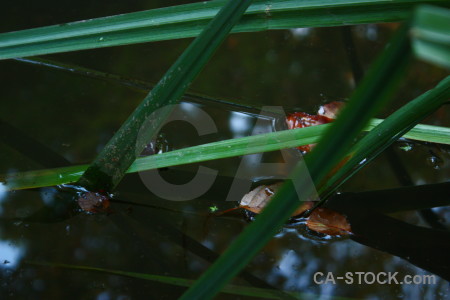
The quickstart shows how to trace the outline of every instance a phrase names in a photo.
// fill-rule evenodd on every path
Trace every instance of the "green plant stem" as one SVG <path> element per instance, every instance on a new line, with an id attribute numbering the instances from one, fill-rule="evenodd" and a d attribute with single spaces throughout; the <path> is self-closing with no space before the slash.
<path id="1" fill-rule="evenodd" d="M 79 180 L 78 184 L 90 190 L 113 190 L 121 180 L 130 166 L 153 136 L 158 132 L 164 121 L 169 115 L 180 98 L 227 35 L 231 29 L 251 3 L 251 0 L 236 1 L 230 0 L 203 31 L 199 37 L 195 39 L 171 67 L 160 81 L 125 122 L 108 143 Z"/>
<path id="2" fill-rule="evenodd" d="M 436 110 L 450 98 L 450 76 L 447 76 L 433 89 L 421 95 L 412 101 L 403 106 L 387 118 L 359 141 L 349 152 L 349 161 L 330 178 L 328 179 L 320 189 L 319 193 L 323 199 L 334 193 L 334 191 L 354 174 L 371 161 L 400 137 L 417 123 Z"/>
<path id="3" fill-rule="evenodd" d="M 450 10 L 440 7 L 425 5 L 420 5 L 415 9 L 414 16 L 413 27 L 411 30 L 411 35 L 413 38 L 413 50 L 418 57 L 443 67 L 450 68 Z"/>
<path id="4" fill-rule="evenodd" d="M 182 300 L 193 299 L 211 299 L 231 278 L 237 274 L 270 239 L 306 198 L 314 196 L 315 188 L 310 182 L 311 178 L 316 186 L 326 175 L 343 157 L 351 144 L 370 119 L 381 107 L 387 103 L 388 96 L 392 93 L 408 60 L 410 52 L 409 42 L 407 38 L 407 26 L 403 26 L 397 33 L 369 71 L 338 118 L 331 127 L 324 135 L 314 150 L 305 157 L 309 174 L 305 170 L 305 166 L 301 164 L 297 166 L 292 175 L 292 180 L 287 180 L 262 212 L 234 241 L 222 255 L 196 282 L 181 298 Z M 298 196 L 296 190 L 303 191 Z"/>
<path id="5" fill-rule="evenodd" d="M 223 5 L 224 1 L 208 1 L 101 18 L 0 34 L 0 59 L 4 59 L 97 48 L 137 43 L 195 37 L 202 31 Z M 233 32 L 250 32 L 274 29 L 286 29 L 304 27 L 323 27 L 388 22 L 398 22 L 406 19 L 415 5 L 425 3 L 448 5 L 448 1 L 444 0 L 308 0 L 301 1 L 295 0 L 259 0 L 250 6 L 244 17 L 238 25 L 233 28 Z"/>
<path id="6" fill-rule="evenodd" d="M 104 72 L 76 65 L 39 57 L 34 57 L 30 58 L 18 58 L 14 60 L 22 62 L 44 67 L 52 68 L 70 73 L 115 83 L 134 89 L 148 93 L 155 85 L 151 83 L 137 79 L 129 78 L 116 74 Z M 242 112 L 254 116 L 261 111 L 261 107 L 256 107 L 249 104 L 233 102 L 223 99 L 209 97 L 198 93 L 187 92 L 181 97 L 182 101 L 211 106 L 220 106 L 221 108 L 228 107 L 231 109 L 238 109 Z"/>
<path id="7" fill-rule="evenodd" d="M 332 124 L 326 124 L 317 126 L 289 130 L 221 141 L 190 147 L 136 159 L 126 173 L 130 173 L 200 162 L 271 151 L 296 147 L 313 143 L 317 143 L 324 132 Z M 0 175 L 0 182 L 6 182 L 6 189 L 12 190 L 50 186 L 76 182 L 89 165 L 77 165 L 68 167 L 22 172 L 5 175 Z M 450 128 L 418 124 L 402 137 L 437 143 L 450 144 Z M 364 130 L 370 131 L 383 121 L 379 119 L 372 119 L 370 123 Z"/>

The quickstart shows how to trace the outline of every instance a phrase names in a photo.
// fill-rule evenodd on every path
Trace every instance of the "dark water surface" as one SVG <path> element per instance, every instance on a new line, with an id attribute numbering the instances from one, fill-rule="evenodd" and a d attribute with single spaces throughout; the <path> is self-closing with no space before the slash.
<path id="1" fill-rule="evenodd" d="M 59 211 L 33 220 L 25 219 L 42 208 L 55 206 L 61 199 L 55 187 L 10 192 L 0 191 L 0 292 L 2 299 L 176 299 L 185 291 L 184 287 L 98 272 L 36 265 L 31 263 L 69 264 L 192 279 L 196 279 L 249 223 L 241 211 L 217 216 L 211 213 L 211 206 L 223 210 L 236 206 L 237 202 L 224 201 L 243 157 L 237 157 L 198 164 L 161 170 L 161 176 L 175 185 L 190 182 L 200 165 L 217 170 L 219 176 L 207 193 L 191 201 L 168 201 L 155 195 L 138 174 L 127 175 L 115 193 L 110 214 L 73 213 L 70 203 Z M 143 98 L 146 92 L 114 83 L 11 60 L 0 61 L 2 94 L 0 119 L 5 128 L 46 146 L 49 151 L 63 157 L 62 161 L 37 159 L 27 151 L 19 151 L 9 143 L 0 142 L 0 174 L 46 168 L 65 160 L 74 165 L 90 162 Z M 281 106 L 288 111 L 299 109 L 313 114 L 322 103 L 348 99 L 355 85 L 340 28 L 321 28 L 238 34 L 229 37 L 193 84 L 191 90 L 212 97 L 255 106 Z M 400 279 L 405 275 L 433 275 L 403 259 L 347 239 L 325 241 L 310 238 L 294 225 L 279 232 L 252 261 L 234 283 L 304 293 L 312 299 L 326 299 L 330 296 L 370 299 L 450 299 L 449 282 L 436 275 L 436 284 L 402 285 L 328 283 L 319 285 L 312 280 L 316 271 L 342 276 L 347 272 L 397 272 Z M 51 55 L 47 58 L 156 83 L 191 40 L 185 39 Z M 190 1 L 69 2 L 42 1 L 32 5 L 16 2 L 1 10 L 0 32 L 5 32 L 184 3 Z M 180 121 L 167 125 L 159 140 L 160 149 L 171 150 L 214 141 L 250 135 L 258 118 L 241 108 L 205 102 L 201 107 L 215 122 L 218 132 L 200 137 L 192 126 Z M 450 180 L 450 148 L 433 145 L 397 143 L 391 148 L 415 185 L 445 182 Z M 418 61 L 413 61 L 395 99 L 378 117 L 382 117 L 434 86 L 447 74 L 443 69 Z M 356 192 L 393 188 L 402 186 L 387 155 L 383 154 L 343 186 L 342 190 Z M 366 70 L 396 28 L 396 24 L 353 26 L 351 30 L 362 67 Z M 426 119 L 423 123 L 450 127 L 448 105 Z M 397 218 L 416 225 L 428 226 L 415 211 L 394 214 Z M 262 123 L 256 132 L 273 131 L 271 120 Z M 280 161 L 278 153 L 263 155 L 264 162 Z M 450 211 L 445 207 L 434 210 L 448 222 Z M 216 299 L 245 299 L 249 297 L 220 294 Z M 246 168 L 251 171 L 260 158 L 246 160 Z M 190 104 L 182 104 L 184 114 L 196 113 Z M 254 181 L 262 174 L 254 173 Z M 436 259 L 423 253 L 424 258 Z"/>

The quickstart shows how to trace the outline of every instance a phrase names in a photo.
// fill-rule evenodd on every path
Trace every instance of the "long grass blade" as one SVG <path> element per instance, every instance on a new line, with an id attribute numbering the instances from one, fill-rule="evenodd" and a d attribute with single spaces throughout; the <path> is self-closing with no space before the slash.
<path id="1" fill-rule="evenodd" d="M 124 123 L 85 172 L 77 183 L 89 190 L 113 190 L 121 180 L 130 166 L 141 152 L 152 137 L 158 132 L 163 123 L 173 110 L 173 105 L 177 103 L 181 97 L 212 55 L 228 34 L 231 29 L 240 18 L 253 0 L 234 1 L 230 0 L 225 5 L 197 38 L 190 45 L 170 68 L 159 82 Z"/>
<path id="2" fill-rule="evenodd" d="M 239 156 L 291 148 L 318 142 L 325 131 L 331 124 L 317 126 L 277 132 L 215 142 L 186 148 L 136 159 L 126 173 L 130 173 L 205 161 Z M 15 190 L 51 186 L 76 182 L 89 165 L 77 165 L 67 167 L 15 173 L 0 176 L 0 182 L 6 183 L 6 189 Z M 450 128 L 419 124 L 403 135 L 403 137 L 422 141 L 446 144 L 450 144 Z M 381 119 L 373 119 L 365 130 L 371 130 L 381 123 Z"/>
<path id="3" fill-rule="evenodd" d="M 194 281 L 188 279 L 176 277 L 158 275 L 141 273 L 127 271 L 115 270 L 97 267 L 86 266 L 66 264 L 34 261 L 27 261 L 28 264 L 41 266 L 63 268 L 75 270 L 99 272 L 109 274 L 123 276 L 137 279 L 148 280 L 161 283 L 184 287 L 190 287 Z M 272 290 L 261 288 L 251 287 L 239 285 L 230 285 L 225 286 L 222 292 L 233 295 L 255 297 L 259 299 L 284 299 L 285 294 L 288 294 L 292 296 L 296 299 L 317 299 L 317 295 L 312 294 L 292 292 Z M 336 300 L 354 300 L 355 298 L 338 297 L 332 296 L 328 296 L 323 299 Z"/>
<path id="4" fill-rule="evenodd" d="M 418 124 L 409 131 L 405 132 L 402 137 L 413 140 L 450 145 L 450 128 L 438 126 L 422 124 Z M 381 119 L 373 119 L 365 130 L 372 130 L 384 120 Z"/>
<path id="5" fill-rule="evenodd" d="M 155 84 L 145 81 L 137 79 L 125 77 L 117 74 L 109 73 L 80 66 L 61 62 L 50 59 L 37 57 L 30 58 L 18 58 L 14 60 L 39 66 L 51 68 L 74 74 L 106 81 L 122 85 L 134 89 L 148 93 L 150 89 L 154 88 Z M 221 109 L 226 108 L 232 109 L 234 110 L 239 109 L 239 111 L 254 116 L 261 111 L 261 107 L 256 107 L 252 105 L 239 102 L 239 103 L 223 99 L 214 98 L 198 93 L 187 92 L 181 97 L 182 101 L 211 106 L 220 106 Z"/>
<path id="6" fill-rule="evenodd" d="M 400 136 L 410 128 L 434 111 L 450 99 L 450 75 L 444 79 L 433 89 L 425 93 L 408 103 L 388 117 L 364 137 L 350 150 L 349 161 L 324 183 L 319 192 L 325 198 L 329 195 L 354 174 L 371 161 L 380 153 L 392 144 Z"/>
<path id="7" fill-rule="evenodd" d="M 445 67 L 450 68 L 450 9 L 439 7 L 424 5 L 418 7 L 415 11 L 412 31 L 410 32 L 413 39 L 413 48 L 416 55 L 421 58 L 428 61 Z"/>
<path id="8" fill-rule="evenodd" d="M 291 215 L 298 206 L 315 192 L 315 187 L 310 185 L 310 178 L 317 186 L 326 175 L 344 156 L 351 144 L 373 115 L 386 103 L 397 84 L 410 55 L 409 41 L 407 37 L 407 27 L 403 26 L 386 49 L 376 61 L 353 95 L 349 102 L 331 128 L 323 135 L 321 140 L 314 150 L 305 157 L 309 173 L 305 171 L 304 166 L 299 165 L 293 173 L 292 181 L 286 181 L 256 220 L 245 229 L 222 255 L 199 279 L 180 299 L 211 299 L 232 277 L 236 275 L 271 238 Z M 297 196 L 296 189 L 303 192 Z"/>
<path id="9" fill-rule="evenodd" d="M 155 85 L 148 82 L 137 79 L 129 78 L 120 75 L 108 73 L 76 65 L 63 63 L 59 61 L 34 57 L 35 58 L 17 59 L 19 61 L 56 69 L 91 78 L 95 78 L 123 85 L 129 87 L 148 92 Z M 257 113 L 263 108 L 245 104 L 234 102 L 227 99 L 220 99 L 214 98 L 201 94 L 187 92 L 182 97 L 182 101 L 203 105 L 213 106 L 233 110 L 239 110 L 239 112 L 248 114 L 254 117 L 258 117 Z M 404 134 L 403 138 L 427 142 L 443 144 L 450 144 L 450 128 L 423 124 L 419 124 Z M 369 131 L 373 129 L 383 121 L 382 119 L 372 119 L 369 124 L 364 130 Z M 299 111 L 292 107 L 283 107 L 287 111 Z M 319 139 L 319 134 L 313 137 Z"/>
<path id="10" fill-rule="evenodd" d="M 0 59 L 14 58 L 79 50 L 114 46 L 137 43 L 193 37 L 198 35 L 224 4 L 222 0 L 189 4 L 88 20 L 20 31 L 0 34 Z M 398 22 L 406 19 L 415 5 L 425 3 L 448 5 L 447 0 L 337 0 L 276 0 L 268 2 L 264 0 L 257 0 L 248 10 L 246 14 L 239 24 L 233 28 L 233 32 L 250 32 L 274 29 L 284 29 L 304 27 L 338 26 L 360 24 L 387 22 Z"/>

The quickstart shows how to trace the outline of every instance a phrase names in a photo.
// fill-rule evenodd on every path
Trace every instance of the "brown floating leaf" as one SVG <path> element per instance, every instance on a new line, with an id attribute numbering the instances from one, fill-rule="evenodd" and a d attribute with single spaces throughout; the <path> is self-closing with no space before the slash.
<path id="1" fill-rule="evenodd" d="M 335 101 L 322 105 L 319 109 L 317 115 L 312 115 L 307 113 L 301 112 L 295 112 L 291 114 L 286 117 L 286 122 L 289 129 L 301 128 L 319 125 L 326 124 L 334 121 L 339 113 L 342 109 L 345 104 L 346 103 L 342 102 Z M 310 152 L 316 144 L 310 144 L 297 147 L 297 148 L 304 153 Z"/>
<path id="2" fill-rule="evenodd" d="M 320 106 L 317 116 L 302 112 L 294 112 L 286 117 L 286 122 L 289 129 L 309 127 L 329 123 L 335 119 L 346 103 L 335 101 Z M 270 185 L 261 185 L 251 191 L 245 195 L 240 202 L 240 207 L 250 211 L 254 213 L 259 214 L 262 210 L 272 198 L 275 193 L 282 184 L 281 182 Z M 297 216 L 312 208 L 314 202 L 308 201 L 302 204 L 291 216 Z M 327 226 L 332 226 L 334 223 L 320 223 L 315 224 L 314 221 L 311 221 L 312 227 L 317 226 L 318 230 L 311 228 L 313 230 L 325 233 L 324 231 L 331 232 L 331 230 L 323 229 Z M 299 146 L 298 149 L 305 153 L 311 151 L 315 144 Z M 342 166 L 346 161 L 347 158 L 335 167 L 336 170 Z M 345 230 L 346 226 L 338 230 Z M 345 217 L 343 216 L 344 221 L 346 221 Z M 333 233 L 336 235 L 341 233 Z M 350 229 L 349 224 L 347 229 Z M 337 228 L 333 231 L 336 232 Z"/>
<path id="3" fill-rule="evenodd" d="M 241 207 L 254 213 L 259 214 L 262 210 L 272 198 L 275 193 L 281 186 L 283 182 L 279 182 L 274 184 L 268 185 L 262 185 L 257 187 L 245 195 L 240 202 L 240 207 Z M 309 201 L 304 203 L 291 215 L 295 216 L 299 215 L 309 209 L 313 207 L 313 202 Z"/>
<path id="4" fill-rule="evenodd" d="M 79 197 L 77 202 L 81 209 L 87 212 L 94 213 L 104 212 L 108 212 L 109 206 L 110 205 L 109 198 L 99 193 L 91 192 L 86 192 Z"/>
<path id="5" fill-rule="evenodd" d="M 308 219 L 306 224 L 308 228 L 314 231 L 329 235 L 347 235 L 351 233 L 351 227 L 345 216 L 330 209 L 326 208 L 319 207 L 312 212 Z"/>
<path id="6" fill-rule="evenodd" d="M 289 129 L 301 128 L 319 125 L 326 124 L 331 122 L 334 120 L 327 117 L 319 115 L 312 115 L 302 112 L 296 112 L 287 116 L 286 121 L 287 125 Z M 304 153 L 310 152 L 315 144 L 305 145 L 297 147 L 297 148 Z"/>

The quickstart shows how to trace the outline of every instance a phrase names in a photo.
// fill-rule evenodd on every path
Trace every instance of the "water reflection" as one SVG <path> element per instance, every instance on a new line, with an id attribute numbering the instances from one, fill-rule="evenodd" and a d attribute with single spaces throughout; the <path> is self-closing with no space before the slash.
<path id="1" fill-rule="evenodd" d="M 7 189 L 5 184 L 1 182 L 0 183 L 0 217 L 3 213 L 3 202 L 6 198 L 7 194 Z"/>
<path id="2" fill-rule="evenodd" d="M 300 40 L 304 39 L 306 37 L 311 33 L 313 29 L 311 28 L 294 28 L 296 29 L 291 29 L 289 30 L 294 38 Z"/>
<path id="3" fill-rule="evenodd" d="M 252 118 L 245 114 L 238 112 L 231 112 L 230 114 L 229 121 L 229 125 L 230 129 L 233 133 L 233 138 L 237 138 L 247 136 L 248 134 L 248 128 L 250 128 L 252 123 L 253 123 L 253 118 Z"/>
<path id="4" fill-rule="evenodd" d="M 58 190 L 52 187 L 48 188 L 42 188 L 40 191 L 40 195 L 43 202 L 46 206 L 50 206 L 54 204 L 55 200 L 55 198 L 56 194 L 57 196 Z"/>
<path id="5" fill-rule="evenodd" d="M 10 241 L 4 241 L 0 240 L 0 268 L 9 269 L 13 269 L 17 267 L 25 253 L 25 246 L 21 245 L 17 245 Z"/>

